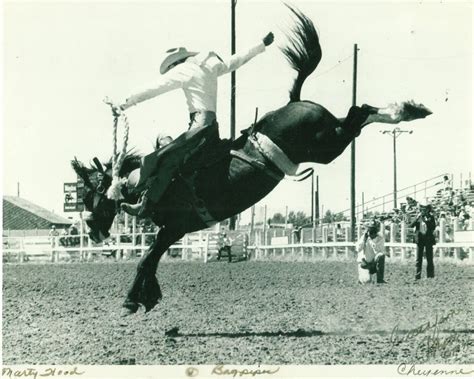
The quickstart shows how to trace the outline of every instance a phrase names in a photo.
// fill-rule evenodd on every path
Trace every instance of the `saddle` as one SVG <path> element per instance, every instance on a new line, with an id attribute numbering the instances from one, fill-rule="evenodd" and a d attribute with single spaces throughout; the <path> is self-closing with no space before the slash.
<path id="1" fill-rule="evenodd" d="M 162 148 L 142 158 L 142 162 L 140 170 L 140 178 L 133 191 L 140 192 L 147 189 L 147 196 L 152 202 L 157 203 L 172 181 L 176 179 L 179 174 L 188 174 L 198 169 L 204 165 L 214 162 L 224 157 L 229 152 L 232 141 L 226 140 L 220 140 L 218 130 L 218 125 L 216 121 L 212 124 L 192 129 L 184 133 L 175 140 Z"/>

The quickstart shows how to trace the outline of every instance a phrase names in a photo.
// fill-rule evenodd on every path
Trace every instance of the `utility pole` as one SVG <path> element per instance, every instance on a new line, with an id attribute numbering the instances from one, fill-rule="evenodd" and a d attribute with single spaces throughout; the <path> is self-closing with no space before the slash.
<path id="1" fill-rule="evenodd" d="M 356 230 L 356 213 L 355 206 L 356 202 L 355 175 L 355 138 L 351 144 L 351 200 L 350 225 L 351 223 L 351 240 L 355 242 L 356 236 L 355 237 Z M 353 73 L 353 82 L 352 101 L 352 105 L 355 106 L 356 104 L 357 80 L 357 55 L 358 49 L 357 44 L 354 44 L 354 50 Z"/>
<path id="2" fill-rule="evenodd" d="M 319 209 L 319 177 L 320 176 L 316 175 L 316 182 L 315 201 L 315 217 L 316 225 L 320 224 L 319 223 L 320 216 Z"/>
<path id="3" fill-rule="evenodd" d="M 311 199 L 311 220 L 313 229 L 316 223 L 315 214 L 315 199 L 314 180 L 314 171 L 312 171 L 311 176 L 311 195 L 310 193 Z"/>
<path id="4" fill-rule="evenodd" d="M 236 104 L 235 100 L 236 90 L 236 74 L 235 70 L 231 72 L 231 110 L 230 108 L 231 115 L 230 123 L 231 131 L 231 139 L 234 140 L 235 138 L 235 123 L 236 119 L 235 114 L 235 108 Z M 231 55 L 234 55 L 236 51 L 236 31 L 235 16 L 235 12 L 237 0 L 231 0 Z"/>
<path id="5" fill-rule="evenodd" d="M 399 136 L 404 133 L 412 134 L 414 132 L 410 130 L 403 130 L 398 127 L 397 127 L 392 130 L 385 130 L 380 132 L 383 134 L 387 134 L 392 135 L 393 143 L 393 208 L 397 208 L 397 168 L 396 147 L 396 141 Z"/>
<path id="6" fill-rule="evenodd" d="M 235 100 L 236 90 L 236 72 L 232 70 L 231 75 L 231 90 L 230 129 L 230 136 L 231 140 L 235 139 L 236 130 L 235 122 L 236 124 L 235 110 L 236 104 Z M 235 14 L 237 0 L 231 0 L 231 55 L 234 55 L 236 51 Z M 235 230 L 236 222 L 236 216 L 232 216 L 229 220 L 229 230 Z"/>

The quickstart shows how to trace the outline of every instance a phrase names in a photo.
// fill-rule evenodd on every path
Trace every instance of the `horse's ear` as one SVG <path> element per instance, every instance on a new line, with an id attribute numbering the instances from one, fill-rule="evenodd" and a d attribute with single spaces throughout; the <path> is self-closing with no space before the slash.
<path id="1" fill-rule="evenodd" d="M 98 158 L 94 156 L 93 161 L 97 168 L 100 173 L 104 174 L 104 170 L 102 165 Z"/>
<path id="2" fill-rule="evenodd" d="M 89 175 L 89 171 L 84 165 L 82 162 L 78 161 L 76 157 L 71 161 L 71 165 L 74 170 L 79 177 L 83 179 L 85 186 L 90 187 L 88 188 L 93 188 L 91 181 L 90 183 Z"/>

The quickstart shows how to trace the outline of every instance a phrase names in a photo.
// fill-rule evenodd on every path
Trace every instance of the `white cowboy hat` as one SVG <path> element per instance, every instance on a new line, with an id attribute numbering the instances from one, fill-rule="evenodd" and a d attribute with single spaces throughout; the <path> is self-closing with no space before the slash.
<path id="1" fill-rule="evenodd" d="M 170 66 L 179 61 L 186 58 L 197 55 L 199 53 L 195 52 L 187 51 L 187 49 L 183 47 L 178 47 L 180 48 L 173 48 L 166 51 L 167 55 L 161 64 L 160 69 L 160 73 L 163 74 L 170 70 Z"/>

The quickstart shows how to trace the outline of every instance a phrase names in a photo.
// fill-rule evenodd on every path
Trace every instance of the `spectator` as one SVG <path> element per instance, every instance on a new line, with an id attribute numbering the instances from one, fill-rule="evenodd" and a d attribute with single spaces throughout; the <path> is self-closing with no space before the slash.
<path id="1" fill-rule="evenodd" d="M 232 261 L 232 257 L 231 250 L 232 243 L 226 232 L 223 230 L 219 233 L 218 238 L 218 251 L 217 260 L 220 260 L 222 253 L 226 253 L 228 256 L 228 261 L 230 262 Z"/>
<path id="2" fill-rule="evenodd" d="M 52 225 L 50 230 L 49 232 L 50 244 L 51 242 L 51 247 L 56 247 L 56 237 L 60 236 L 59 235 L 59 233 L 56 229 L 55 225 Z"/>
<path id="3" fill-rule="evenodd" d="M 69 242 L 69 246 L 76 246 L 80 244 L 80 238 L 78 237 L 79 233 L 79 232 L 76 226 L 74 225 L 72 225 L 69 230 L 69 233 L 70 237 L 68 238 Z"/>
<path id="4" fill-rule="evenodd" d="M 433 246 L 436 243 L 434 233 L 436 226 L 436 222 L 429 205 L 425 203 L 419 203 L 419 212 L 414 221 L 411 223 L 410 227 L 415 228 L 414 243 L 417 243 L 416 264 L 415 280 L 419 280 L 421 277 L 423 257 L 425 252 L 427 263 L 427 278 L 434 278 Z"/>
<path id="5" fill-rule="evenodd" d="M 387 283 L 384 279 L 385 255 L 385 239 L 380 233 L 380 223 L 374 220 L 369 224 L 365 233 L 360 238 L 357 243 L 356 247 L 358 254 L 358 258 L 357 260 L 361 268 L 368 270 L 370 275 L 375 274 L 377 275 L 377 283 L 383 284 Z"/>
<path id="6" fill-rule="evenodd" d="M 446 174 L 443 178 L 443 186 L 444 190 L 446 190 L 450 191 L 452 187 L 452 185 L 451 181 L 447 175 Z"/>
<path id="7" fill-rule="evenodd" d="M 301 240 L 301 235 L 302 227 L 300 226 L 295 229 L 294 228 L 292 232 L 294 235 L 294 239 L 295 243 L 299 243 Z M 340 228 L 340 225 L 339 226 Z"/>
<path id="8" fill-rule="evenodd" d="M 458 220 L 462 230 L 467 230 L 469 226 L 471 216 L 470 218 L 470 216 L 466 209 L 467 207 L 465 206 L 460 209 L 458 216 Z"/>
<path id="9" fill-rule="evenodd" d="M 68 247 L 69 243 L 68 238 L 67 238 L 69 234 L 67 229 L 68 228 L 64 227 L 61 233 L 61 237 L 59 241 L 60 245 L 66 247 Z"/>

